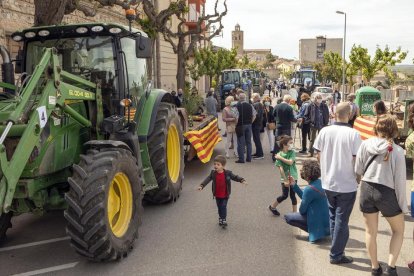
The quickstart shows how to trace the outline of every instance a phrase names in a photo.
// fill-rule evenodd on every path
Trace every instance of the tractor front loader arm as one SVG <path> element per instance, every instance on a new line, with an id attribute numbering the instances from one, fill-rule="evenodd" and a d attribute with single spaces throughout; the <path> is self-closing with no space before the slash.
<path id="1" fill-rule="evenodd" d="M 58 107 L 83 126 L 89 127 L 92 125 L 90 121 L 65 104 L 65 100 L 86 100 L 94 101 L 98 93 L 100 96 L 100 89 L 93 83 L 61 70 L 59 63 L 58 57 L 54 49 L 45 49 L 41 60 L 35 69 L 30 79 L 19 97 L 15 110 L 11 112 L 6 127 L 0 128 L 3 131 L 0 137 L 0 214 L 10 212 L 16 187 L 24 169 L 34 148 L 39 141 L 40 136 L 50 117 L 53 110 Z M 18 133 L 22 133 L 20 139 L 14 152 L 9 161 L 6 154 L 6 150 L 4 143 L 5 138 L 11 133 Z M 41 85 L 43 75 L 46 80 L 46 83 L 32 109 L 27 111 L 27 107 L 31 99 L 33 99 L 35 89 Z M 24 113 L 29 112 L 29 118 L 26 123 L 24 119 L 28 115 Z M 72 85 L 63 81 L 71 81 Z M 85 87 L 90 90 L 86 90 L 79 87 Z"/>

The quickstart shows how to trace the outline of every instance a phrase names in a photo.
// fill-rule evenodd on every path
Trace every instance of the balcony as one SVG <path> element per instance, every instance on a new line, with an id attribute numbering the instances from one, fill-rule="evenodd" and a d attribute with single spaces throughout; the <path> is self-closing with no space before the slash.
<path id="1" fill-rule="evenodd" d="M 200 14 L 204 8 L 205 2 L 205 0 L 189 0 L 188 3 L 189 10 L 186 24 L 189 29 L 196 28 L 198 20 L 199 20 L 200 16 Z M 203 21 L 202 27 L 204 30 L 205 25 Z"/>

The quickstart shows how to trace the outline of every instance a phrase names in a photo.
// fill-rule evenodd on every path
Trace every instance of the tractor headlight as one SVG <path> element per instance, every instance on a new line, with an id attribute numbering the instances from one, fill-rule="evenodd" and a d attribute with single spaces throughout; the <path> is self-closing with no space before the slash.
<path id="1" fill-rule="evenodd" d="M 110 28 L 109 31 L 111 34 L 117 34 L 122 32 L 122 29 L 117 27 L 112 27 L 114 28 Z"/>
<path id="2" fill-rule="evenodd" d="M 30 31 L 28 32 L 27 32 L 23 35 L 27 38 L 32 38 L 36 36 L 36 33 L 35 32 Z"/>
<path id="3" fill-rule="evenodd" d="M 19 42 L 23 40 L 23 36 L 18 34 L 16 36 L 15 34 L 12 38 L 14 41 Z"/>
<path id="4" fill-rule="evenodd" d="M 39 36 L 44 37 L 48 36 L 50 33 L 48 30 L 40 30 L 38 33 Z"/>
<path id="5" fill-rule="evenodd" d="M 94 32 L 99 32 L 103 31 L 104 28 L 101 26 L 94 26 L 90 29 Z"/>
<path id="6" fill-rule="evenodd" d="M 84 27 L 80 27 L 76 28 L 76 33 L 80 34 L 84 34 L 88 32 L 88 28 Z"/>

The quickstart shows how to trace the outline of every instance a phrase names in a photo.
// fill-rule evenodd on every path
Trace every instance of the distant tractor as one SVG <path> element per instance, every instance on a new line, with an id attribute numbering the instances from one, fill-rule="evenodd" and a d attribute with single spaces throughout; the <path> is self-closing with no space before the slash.
<path id="1" fill-rule="evenodd" d="M 12 39 L 23 44 L 23 49 L 19 53 L 15 71 L 20 74 L 21 83 L 14 84 L 14 70 L 7 50 L 1 46 L 3 81 L 0 85 L 3 89 L 0 100 L 0 240 L 4 238 L 14 216 L 29 212 L 39 214 L 52 210 L 65 210 L 64 215 L 67 221 L 67 232 L 71 239 L 71 244 L 78 253 L 92 260 L 106 261 L 119 259 L 127 255 L 138 235 L 138 227 L 142 218 L 142 197 L 152 203 L 163 203 L 177 200 L 182 187 L 184 164 L 184 155 L 182 123 L 171 95 L 164 90 L 152 89 L 147 74 L 147 58 L 151 56 L 151 41 L 144 32 L 116 24 L 104 23 L 80 24 L 30 28 L 13 34 Z"/>
<path id="2" fill-rule="evenodd" d="M 254 93 L 258 93 L 262 96 L 264 92 L 265 89 L 264 80 L 261 75 L 261 74 L 258 70 L 250 69 L 247 69 L 243 70 L 243 75 L 247 77 L 251 82 L 252 89 Z"/>
<path id="3" fill-rule="evenodd" d="M 243 82 L 242 78 L 243 72 L 241 69 L 227 69 L 222 71 L 220 79 L 220 98 L 221 108 L 224 108 L 225 104 L 225 98 L 230 95 L 232 90 L 236 88 L 242 88 L 243 86 Z"/>
<path id="4" fill-rule="evenodd" d="M 320 82 L 317 78 L 317 71 L 312 69 L 303 68 L 296 71 L 292 73 L 291 80 L 291 84 L 294 85 L 298 86 L 305 92 L 311 93 L 316 87 L 320 86 Z"/>

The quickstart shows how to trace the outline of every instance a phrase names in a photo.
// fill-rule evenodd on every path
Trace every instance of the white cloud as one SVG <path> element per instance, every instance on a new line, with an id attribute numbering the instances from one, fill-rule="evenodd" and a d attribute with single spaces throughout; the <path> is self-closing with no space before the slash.
<path id="1" fill-rule="evenodd" d="M 299 56 L 299 38 L 311 38 L 321 35 L 329 37 L 343 37 L 344 15 L 335 14 L 338 9 L 347 13 L 347 33 L 346 50 L 348 54 L 353 44 L 360 44 L 368 49 L 373 54 L 377 45 L 382 48 L 387 44 L 393 49 L 399 46 L 410 52 L 404 63 L 410 63 L 414 55 L 414 18 L 413 14 L 414 0 L 288 0 L 257 0 L 253 1 L 241 0 L 227 0 L 228 13 L 223 21 L 225 28 L 223 32 L 223 37 L 213 39 L 215 45 L 231 48 L 231 32 L 238 22 L 244 32 L 245 42 L 244 48 L 271 48 L 273 53 L 282 57 L 293 58 Z M 216 0 L 206 0 L 207 13 L 212 11 Z M 219 0 L 222 9 L 223 0 Z"/>

